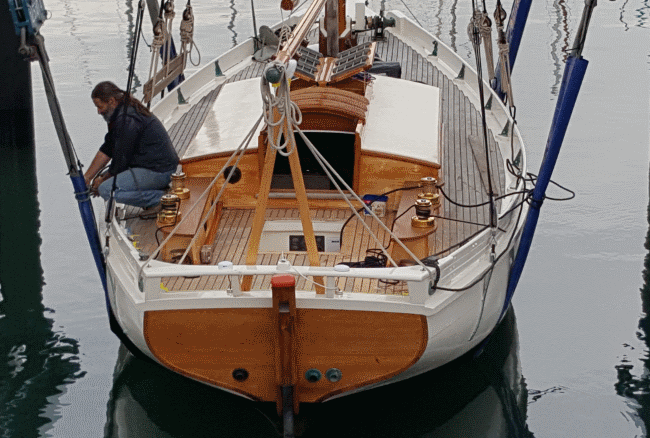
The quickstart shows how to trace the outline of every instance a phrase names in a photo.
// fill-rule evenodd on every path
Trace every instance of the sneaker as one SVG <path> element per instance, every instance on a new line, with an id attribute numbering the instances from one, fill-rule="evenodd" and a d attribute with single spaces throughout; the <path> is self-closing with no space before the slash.
<path id="1" fill-rule="evenodd" d="M 151 207 L 144 209 L 140 212 L 139 217 L 142 219 L 153 219 L 157 217 L 163 206 L 159 203 Z"/>

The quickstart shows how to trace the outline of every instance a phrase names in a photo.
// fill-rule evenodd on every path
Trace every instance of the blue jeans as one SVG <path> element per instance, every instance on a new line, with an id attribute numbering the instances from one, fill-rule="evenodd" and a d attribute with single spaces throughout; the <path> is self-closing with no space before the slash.
<path id="1" fill-rule="evenodd" d="M 174 170 L 167 172 L 160 173 L 143 168 L 132 168 L 118 174 L 115 193 L 115 198 L 116 202 L 143 208 L 149 208 L 158 204 L 161 198 L 166 192 L 171 180 L 171 176 Z M 105 181 L 99 186 L 98 191 L 100 195 L 105 201 L 109 199 L 113 184 L 113 176 Z"/>

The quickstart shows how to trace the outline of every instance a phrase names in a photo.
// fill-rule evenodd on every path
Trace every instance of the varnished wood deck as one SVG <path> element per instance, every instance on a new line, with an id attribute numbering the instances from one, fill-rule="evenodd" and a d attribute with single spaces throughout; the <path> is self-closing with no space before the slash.
<path id="1" fill-rule="evenodd" d="M 397 38 L 388 33 L 387 41 L 378 43 L 377 54 L 384 61 L 402 63 L 402 79 L 420 82 L 440 88 L 442 103 L 442 177 L 445 193 L 458 204 L 471 205 L 488 201 L 487 182 L 477 163 L 484 159 L 484 153 L 470 145 L 468 136 L 480 136 L 480 115 L 457 86 L 456 79 L 445 76 L 436 67 Z M 463 208 L 444 199 L 439 227 L 435 234 L 435 252 L 444 254 L 484 228 L 489 219 L 489 207 Z M 243 209 L 224 209 L 213 248 L 212 265 L 224 260 L 243 265 L 254 211 Z M 192 107 L 169 131 L 177 151 L 181 155 L 198 132 L 221 88 L 217 87 Z M 340 254 L 320 254 L 321 265 L 332 266 L 343 261 L 361 261 L 366 255 L 366 249 L 378 247 L 357 219 L 352 219 L 346 229 Z M 150 253 L 156 248 L 154 220 L 145 221 L 136 217 L 139 209 L 129 207 L 127 224 L 143 252 Z M 227 287 L 226 279 L 215 277 L 183 278 L 166 278 L 165 283 L 169 290 L 222 290 Z M 349 279 L 338 287 L 346 291 L 389 293 L 406 293 L 404 284 L 391 285 L 374 280 L 360 279 Z M 493 178 L 494 191 L 503 194 L 505 181 L 502 160 L 492 133 L 489 133 L 490 158 L 492 169 L 497 169 Z M 347 210 L 312 210 L 312 219 L 343 221 L 353 213 Z M 265 63 L 254 63 L 228 80 L 232 82 L 261 76 Z M 298 210 L 269 209 L 266 214 L 268 219 L 298 218 Z M 306 253 L 293 252 L 285 255 L 294 266 L 308 264 Z M 259 253 L 257 264 L 276 264 L 281 253 Z M 254 280 L 252 289 L 269 289 L 270 277 L 260 277 Z M 375 223 L 366 219 L 382 242 L 389 243 L 389 236 Z M 299 278 L 298 289 L 312 289 L 305 279 Z M 383 221 L 390 227 L 395 213 L 391 211 Z"/>

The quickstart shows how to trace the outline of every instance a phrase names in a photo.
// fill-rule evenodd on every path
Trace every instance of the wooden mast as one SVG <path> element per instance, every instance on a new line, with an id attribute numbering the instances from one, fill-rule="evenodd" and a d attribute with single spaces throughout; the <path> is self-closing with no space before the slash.
<path id="1" fill-rule="evenodd" d="M 340 12 L 338 11 L 337 4 L 339 0 L 328 0 L 325 12 L 325 28 L 327 33 L 326 44 L 326 50 L 325 57 L 337 57 L 339 52 L 339 35 L 340 31 L 339 26 L 339 16 Z"/>

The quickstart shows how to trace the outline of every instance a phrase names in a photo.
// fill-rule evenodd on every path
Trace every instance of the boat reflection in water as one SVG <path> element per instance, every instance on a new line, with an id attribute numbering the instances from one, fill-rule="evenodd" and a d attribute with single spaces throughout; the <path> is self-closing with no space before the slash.
<path id="1" fill-rule="evenodd" d="M 615 388 L 617 394 L 626 398 L 632 411 L 636 411 L 646 430 L 650 430 L 650 416 L 647 408 L 650 404 L 650 226 L 646 234 L 645 249 L 649 252 L 645 255 L 644 268 L 642 274 L 643 284 L 640 290 L 641 294 L 642 314 L 639 320 L 636 335 L 644 350 L 638 354 L 638 364 L 635 371 L 635 360 L 626 355 L 622 357 L 621 361 L 615 366 L 617 377 Z M 650 202 L 647 211 L 647 218 L 650 225 Z M 633 350 L 633 346 L 625 345 Z"/>
<path id="2" fill-rule="evenodd" d="M 297 435 L 305 437 L 416 437 L 533 437 L 526 425 L 527 392 L 518 359 L 518 337 L 514 313 L 511 308 L 481 355 L 472 361 L 472 353 L 436 370 L 402 382 L 319 404 L 303 403 L 295 424 Z M 106 436 L 123 438 L 148 436 L 165 437 L 265 437 L 281 435 L 281 419 L 276 415 L 274 403 L 249 402 L 239 397 L 187 379 L 150 362 L 136 359 L 121 346 L 115 373 L 115 381 L 107 411 Z"/>
<path id="3" fill-rule="evenodd" d="M 30 133 L 22 122 L 31 118 L 30 112 L 17 109 L 13 117 L 0 122 L 0 130 L 6 137 L 0 141 L 3 147 L 0 168 L 0 226 L 2 232 L 0 236 L 0 436 L 26 438 L 43 436 L 61 416 L 59 397 L 66 392 L 66 386 L 83 377 L 86 373 L 81 369 L 78 341 L 67 336 L 59 327 L 55 327 L 54 312 L 43 304 L 44 273 L 41 262 L 40 212 L 37 194 L 35 151 L 33 144 L 24 138 L 14 138 L 15 142 L 7 145 L 7 138 L 17 130 L 11 126 L 21 126 L 20 135 L 29 137 Z"/>

